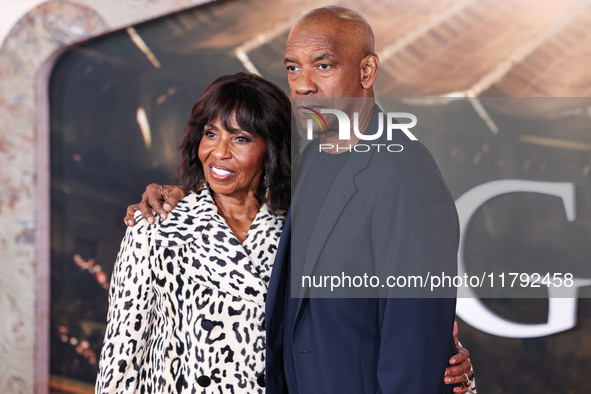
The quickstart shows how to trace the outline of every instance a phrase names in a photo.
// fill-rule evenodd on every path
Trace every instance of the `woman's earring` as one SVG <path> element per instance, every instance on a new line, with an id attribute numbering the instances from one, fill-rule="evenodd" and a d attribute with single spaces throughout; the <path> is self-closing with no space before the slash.
<path id="1" fill-rule="evenodd" d="M 267 200 L 269 200 L 270 196 L 270 191 L 269 187 L 266 187 L 265 198 Z M 266 173 L 264 176 L 264 181 L 262 182 L 266 183 L 267 177 Z"/>

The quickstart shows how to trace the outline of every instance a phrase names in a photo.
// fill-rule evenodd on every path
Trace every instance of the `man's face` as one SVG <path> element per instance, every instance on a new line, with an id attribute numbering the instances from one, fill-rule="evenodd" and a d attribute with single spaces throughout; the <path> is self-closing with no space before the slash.
<path id="1" fill-rule="evenodd" d="M 285 65 L 288 72 L 288 80 L 290 92 L 298 118 L 303 126 L 309 117 L 309 112 L 304 108 L 310 108 L 317 110 L 324 108 L 339 108 L 339 104 L 333 102 L 330 98 L 353 97 L 364 97 L 368 92 L 362 87 L 359 51 L 355 49 L 354 39 L 349 40 L 346 33 L 339 33 L 339 30 L 330 24 L 323 25 L 315 24 L 304 28 L 297 25 L 291 32 L 286 45 Z M 330 115 L 326 121 L 334 118 Z"/>
<path id="2" fill-rule="evenodd" d="M 361 84 L 360 59 L 354 48 L 347 46 L 347 38 L 340 35 L 336 29 L 331 29 L 331 24 L 325 26 L 314 25 L 304 28 L 295 27 L 288 39 L 286 47 L 285 65 L 287 69 L 291 97 L 311 96 L 316 97 L 359 97 L 365 95 Z"/>

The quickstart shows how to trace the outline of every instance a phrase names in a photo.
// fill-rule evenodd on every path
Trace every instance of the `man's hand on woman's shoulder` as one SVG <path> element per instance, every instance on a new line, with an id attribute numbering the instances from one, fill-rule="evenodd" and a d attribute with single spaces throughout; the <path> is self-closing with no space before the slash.
<path id="1" fill-rule="evenodd" d="M 149 184 L 142 195 L 142 199 L 140 203 L 133 204 L 128 206 L 126 215 L 123 222 L 130 227 L 135 225 L 134 212 L 140 210 L 145 219 L 151 224 L 155 223 L 154 210 L 163 220 L 167 218 L 167 213 L 173 210 L 181 199 L 186 196 L 186 192 L 179 186 L 167 185 Z"/>

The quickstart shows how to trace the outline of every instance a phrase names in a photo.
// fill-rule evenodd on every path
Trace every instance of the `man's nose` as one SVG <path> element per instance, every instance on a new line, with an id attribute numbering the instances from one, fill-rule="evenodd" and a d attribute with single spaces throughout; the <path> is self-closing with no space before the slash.
<path id="1" fill-rule="evenodd" d="M 302 71 L 297 79 L 295 87 L 295 91 L 296 95 L 309 95 L 317 93 L 318 88 L 313 77 L 312 72 L 308 71 Z"/>

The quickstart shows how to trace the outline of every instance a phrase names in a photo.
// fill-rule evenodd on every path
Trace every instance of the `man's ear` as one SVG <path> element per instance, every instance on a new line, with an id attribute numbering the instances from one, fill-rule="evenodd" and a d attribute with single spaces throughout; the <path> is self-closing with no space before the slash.
<path id="1" fill-rule="evenodd" d="M 360 67 L 361 77 L 361 83 L 363 88 L 367 90 L 372 88 L 375 81 L 377 77 L 379 65 L 379 59 L 376 53 L 370 53 L 365 56 L 361 61 Z"/>

